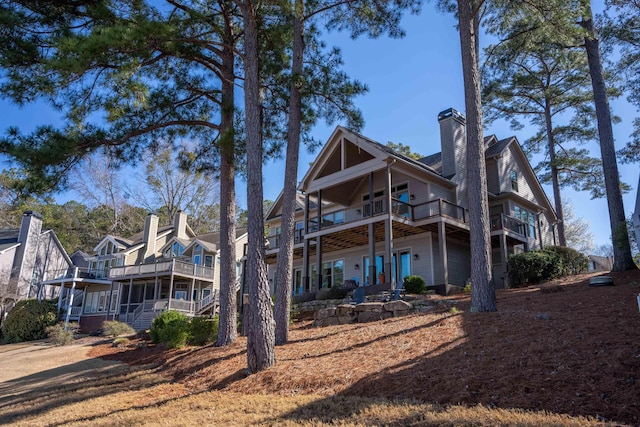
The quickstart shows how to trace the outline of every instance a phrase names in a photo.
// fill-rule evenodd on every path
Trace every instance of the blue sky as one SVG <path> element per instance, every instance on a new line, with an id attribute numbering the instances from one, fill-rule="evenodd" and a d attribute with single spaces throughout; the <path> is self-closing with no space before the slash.
<path id="1" fill-rule="evenodd" d="M 414 151 L 427 155 L 440 151 L 439 129 L 436 116 L 442 110 L 452 107 L 465 113 L 459 41 L 453 16 L 439 13 L 431 3 L 425 5 L 420 16 L 408 16 L 402 21 L 408 35 L 402 39 L 383 38 L 376 40 L 361 38 L 353 41 L 346 35 L 328 34 L 328 44 L 342 48 L 345 69 L 350 76 L 368 85 L 369 93 L 357 99 L 356 104 L 363 112 L 365 123 L 361 133 L 381 143 L 391 141 L 410 145 Z M 606 199 L 590 200 L 589 195 L 567 189 L 563 192 L 570 198 L 576 214 L 590 222 L 596 245 L 609 243 L 610 232 Z M 44 104 L 35 104 L 21 109 L 0 99 L 0 133 L 10 126 L 17 126 L 27 131 L 39 124 L 55 123 L 57 115 Z M 617 149 L 627 142 L 633 118 L 638 114 L 632 106 L 621 99 L 612 102 L 613 112 L 622 118 L 622 122 L 614 126 Z M 271 161 L 265 167 L 264 193 L 266 198 L 274 200 L 278 195 L 283 183 L 284 165 L 282 161 Z M 628 217 L 633 211 L 638 183 L 638 165 L 619 165 L 622 179 L 632 187 L 632 191 L 624 196 L 625 209 Z M 527 128 L 514 132 L 504 123 L 495 123 L 486 130 L 487 134 L 495 134 L 500 138 L 514 135 L 523 142 L 533 131 Z M 314 136 L 323 141 L 329 137 L 335 125 L 327 126 L 321 123 L 313 131 Z M 306 171 L 307 166 L 316 156 L 303 149 L 300 161 L 300 178 Z M 241 205 L 245 205 L 245 183 L 240 183 L 237 190 Z M 595 156 L 599 156 L 599 147 L 594 143 L 590 148 Z M 74 196 L 62 193 L 59 198 L 62 202 Z M 593 1 L 596 10 L 602 7 L 602 1 Z M 550 188 L 545 188 L 550 198 Z"/>

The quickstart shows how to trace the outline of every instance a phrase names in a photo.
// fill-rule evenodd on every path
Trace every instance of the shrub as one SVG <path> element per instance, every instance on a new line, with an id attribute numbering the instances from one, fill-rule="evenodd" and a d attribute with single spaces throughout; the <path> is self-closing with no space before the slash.
<path id="1" fill-rule="evenodd" d="M 102 325 L 102 336 L 115 337 L 122 335 L 131 335 L 135 333 L 134 329 L 126 323 L 118 321 L 104 321 Z"/>
<path id="2" fill-rule="evenodd" d="M 112 345 L 114 347 L 123 348 L 121 347 L 126 347 L 129 345 L 130 341 L 128 338 L 124 337 L 118 337 L 113 340 Z"/>
<path id="3" fill-rule="evenodd" d="M 11 343 L 42 339 L 47 337 L 46 328 L 55 324 L 57 320 L 57 308 L 56 304 L 50 301 L 38 301 L 34 299 L 19 301 L 12 309 L 2 323 L 2 333 L 4 343 Z"/>
<path id="4" fill-rule="evenodd" d="M 543 250 L 533 251 L 520 254 L 513 254 L 509 256 L 508 261 L 509 278 L 511 287 L 521 287 L 526 285 L 539 283 L 560 276 L 563 270 L 562 262 L 562 258 L 555 252 Z"/>
<path id="5" fill-rule="evenodd" d="M 216 340 L 218 334 L 219 320 L 219 316 L 217 315 L 212 319 L 201 317 L 196 317 L 191 320 L 190 325 L 190 335 L 188 340 L 188 344 L 193 345 L 201 346 L 213 341 Z"/>
<path id="6" fill-rule="evenodd" d="M 151 338 L 154 343 L 162 343 L 166 345 L 170 348 L 180 348 L 185 346 L 189 340 L 190 336 L 190 328 L 189 321 L 185 315 L 176 311 L 170 310 L 162 313 L 153 320 L 150 330 L 150 334 Z"/>
<path id="7" fill-rule="evenodd" d="M 571 248 L 558 246 L 552 246 L 544 250 L 553 252 L 560 256 L 562 260 L 562 269 L 561 276 L 579 274 L 588 271 L 588 257 Z"/>
<path id="8" fill-rule="evenodd" d="M 65 331 L 63 326 L 60 324 L 56 324 L 51 326 L 46 326 L 45 330 L 48 337 L 55 346 L 63 346 L 71 344 L 73 341 L 73 333 L 70 329 Z"/>
<path id="9" fill-rule="evenodd" d="M 337 284 L 329 288 L 322 288 L 316 292 L 316 299 L 319 300 L 340 299 L 344 299 L 347 295 L 347 291 Z"/>
<path id="10" fill-rule="evenodd" d="M 404 287 L 407 293 L 416 294 L 421 294 L 425 293 L 426 289 L 426 281 L 420 276 L 412 275 L 404 277 Z"/>

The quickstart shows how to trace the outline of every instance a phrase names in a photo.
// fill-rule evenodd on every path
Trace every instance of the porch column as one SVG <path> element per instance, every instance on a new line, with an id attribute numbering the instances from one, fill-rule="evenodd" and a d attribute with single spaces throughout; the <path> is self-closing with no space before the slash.
<path id="1" fill-rule="evenodd" d="M 130 280 L 127 304 L 126 315 L 127 320 L 124 321 L 128 321 L 128 314 L 130 310 L 131 299 L 132 295 L 133 279 L 134 278 L 130 278 Z"/>
<path id="2" fill-rule="evenodd" d="M 316 238 L 316 289 L 319 290 L 322 286 L 322 238 L 319 234 Z M 317 216 L 318 232 L 322 229 L 322 190 L 318 190 L 317 195 Z"/>
<path id="3" fill-rule="evenodd" d="M 443 276 L 443 284 L 448 284 L 448 266 L 446 236 L 446 232 L 444 220 L 440 219 L 438 226 L 438 232 L 439 248 L 442 266 Z"/>
<path id="4" fill-rule="evenodd" d="M 155 301 L 160 298 L 159 297 L 158 280 L 158 276 L 156 273 L 155 277 L 154 286 L 154 308 L 155 306 Z"/>
<path id="5" fill-rule="evenodd" d="M 305 194 L 304 217 L 303 221 L 304 227 L 303 245 L 302 270 L 302 285 L 304 292 L 310 291 L 309 284 L 310 286 L 309 265 L 309 241 L 306 236 L 308 235 L 309 229 L 308 225 L 309 215 L 309 196 L 306 192 Z"/>
<path id="6" fill-rule="evenodd" d="M 500 236 L 500 242 L 502 261 L 501 266 L 503 277 L 503 283 L 505 288 L 509 288 L 508 273 L 508 251 L 506 234 L 502 233 Z"/>
<path id="7" fill-rule="evenodd" d="M 190 293 L 189 302 L 190 300 L 190 312 L 194 312 L 194 301 L 193 295 L 195 287 L 195 278 L 192 278 L 192 280 L 189 291 Z"/>
<path id="8" fill-rule="evenodd" d="M 61 287 L 58 299 L 57 308 L 57 312 L 60 313 L 62 306 L 62 302 L 63 296 L 65 292 L 66 288 L 65 287 L 65 282 L 61 283 Z"/>
<path id="9" fill-rule="evenodd" d="M 174 275 L 173 273 L 175 265 L 172 268 L 172 272 L 170 276 L 170 281 L 168 297 L 167 310 L 169 310 L 171 305 L 172 295 L 174 280 Z"/>
<path id="10" fill-rule="evenodd" d="M 107 308 L 106 312 L 105 321 L 108 321 L 109 319 L 110 309 L 113 296 L 113 281 L 111 281 L 109 293 L 109 297 L 107 301 Z M 86 290 L 85 293 L 86 295 Z"/>
<path id="11" fill-rule="evenodd" d="M 393 232 L 392 228 L 393 224 L 392 215 L 392 203 L 391 184 L 392 180 L 391 173 L 391 165 L 390 162 L 387 166 L 385 185 L 387 210 L 387 218 L 385 221 L 385 265 L 384 263 L 385 282 L 392 284 L 391 285 L 391 289 L 395 289 L 395 273 L 392 269 L 393 263 L 392 264 L 393 248 Z"/>
<path id="12" fill-rule="evenodd" d="M 74 273 L 72 282 L 72 286 L 70 291 L 70 295 L 68 299 L 67 311 L 65 321 L 64 330 L 66 331 L 68 329 L 68 325 L 71 313 L 74 296 L 74 294 L 76 283 L 76 279 L 78 275 L 78 269 L 76 266 L 74 269 Z"/>
<path id="13" fill-rule="evenodd" d="M 376 264 L 375 241 L 375 223 L 368 223 L 368 235 L 369 257 L 369 267 L 367 273 L 366 282 L 370 285 L 376 285 Z M 373 171 L 369 175 L 369 213 L 371 217 L 373 217 L 374 209 L 373 196 L 374 198 L 373 181 Z"/>

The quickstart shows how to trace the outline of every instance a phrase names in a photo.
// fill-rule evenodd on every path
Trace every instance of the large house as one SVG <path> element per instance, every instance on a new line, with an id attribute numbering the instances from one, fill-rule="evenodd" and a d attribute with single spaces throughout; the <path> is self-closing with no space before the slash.
<path id="1" fill-rule="evenodd" d="M 23 215 L 19 229 L 0 230 L 0 314 L 4 314 L 9 309 L 19 300 L 31 298 L 53 298 L 56 294 L 56 287 L 44 287 L 40 284 L 51 277 L 51 272 L 65 271 L 71 266 L 72 262 L 53 230 L 42 230 L 43 220 L 38 213 L 31 211 L 26 211 Z"/>
<path id="2" fill-rule="evenodd" d="M 202 315 L 216 310 L 219 287 L 219 233 L 195 234 L 187 222 L 187 215 L 183 212 L 177 212 L 170 226 L 158 227 L 158 216 L 152 214 L 148 215 L 142 232 L 129 238 L 108 235 L 95 247 L 93 255 L 74 253 L 74 270 L 46 283 L 62 286 L 63 290 L 59 303 L 66 320 L 77 320 L 81 330 L 89 331 L 98 329 L 104 320 L 118 320 L 128 323 L 136 329 L 146 329 L 160 312 L 170 309 L 180 311 L 190 316 Z M 239 230 L 236 240 L 236 254 L 239 261 L 242 257 L 247 237 L 245 230 Z M 73 295 L 76 289 L 83 289 L 82 301 L 74 301 Z M 242 274 L 238 263 L 238 278 Z"/>
<path id="3" fill-rule="evenodd" d="M 429 286 L 444 294 L 463 286 L 470 277 L 470 256 L 467 185 L 465 118 L 452 108 L 438 115 L 441 137 L 440 152 L 415 160 L 343 127 L 337 127 L 300 183 L 295 227 L 293 289 L 296 294 L 342 284 L 348 279 L 360 285 L 379 285 L 393 290 L 408 275 L 421 275 Z M 555 244 L 556 215 L 516 138 L 497 139 L 494 135 L 484 138 L 489 199 L 493 275 L 496 288 L 508 287 L 507 255 Z M 267 253 L 270 282 L 274 283 L 275 263 L 280 241 L 282 200 L 280 196 L 265 219 L 270 231 Z"/>

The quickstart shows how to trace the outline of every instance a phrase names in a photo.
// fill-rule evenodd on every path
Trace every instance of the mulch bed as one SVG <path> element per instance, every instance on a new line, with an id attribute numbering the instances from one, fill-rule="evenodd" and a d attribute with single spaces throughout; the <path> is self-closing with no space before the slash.
<path id="1" fill-rule="evenodd" d="M 292 326 L 289 343 L 276 349 L 277 365 L 255 375 L 246 376 L 246 338 L 224 348 L 209 346 L 170 350 L 160 346 L 133 342 L 129 348 L 117 348 L 101 343 L 90 350 L 93 356 L 153 367 L 158 372 L 195 390 L 218 389 L 249 393 L 348 395 L 391 398 L 406 398 L 445 404 L 482 404 L 489 407 L 518 408 L 588 416 L 631 424 L 640 425 L 640 317 L 636 296 L 640 291 L 640 271 L 612 273 L 615 287 L 591 287 L 588 280 L 593 274 L 575 276 L 527 288 L 497 291 L 498 313 L 469 313 L 469 295 L 449 297 L 455 309 L 450 310 L 443 304 L 438 312 L 370 323 L 313 328 L 306 321 Z"/>

